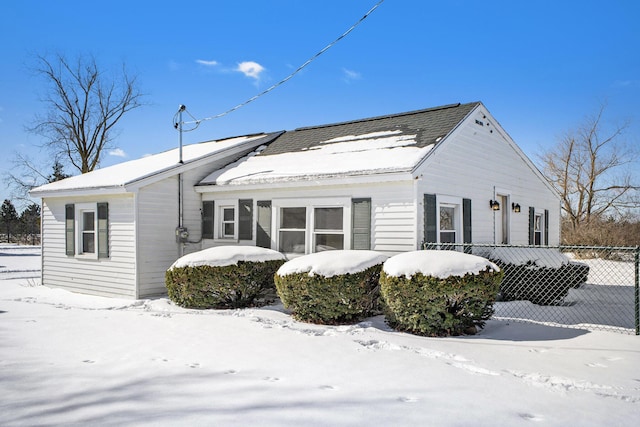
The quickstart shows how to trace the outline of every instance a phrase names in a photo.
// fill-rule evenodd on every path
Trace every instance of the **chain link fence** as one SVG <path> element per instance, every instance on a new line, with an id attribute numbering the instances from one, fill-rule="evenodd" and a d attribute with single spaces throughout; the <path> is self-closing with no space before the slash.
<path id="1" fill-rule="evenodd" d="M 456 250 L 484 257 L 498 265 L 505 273 L 495 305 L 494 319 L 540 323 L 556 326 L 594 330 L 605 330 L 640 335 L 639 272 L 640 247 L 533 246 L 481 244 L 434 244 L 426 243 L 424 249 Z"/>

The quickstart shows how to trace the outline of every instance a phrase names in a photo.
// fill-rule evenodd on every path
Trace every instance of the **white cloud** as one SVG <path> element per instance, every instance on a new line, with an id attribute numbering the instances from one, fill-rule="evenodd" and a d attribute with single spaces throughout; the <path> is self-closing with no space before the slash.
<path id="1" fill-rule="evenodd" d="M 218 62 L 214 60 L 203 60 L 199 59 L 195 61 L 199 64 L 207 66 L 217 66 L 218 64 Z"/>
<path id="2" fill-rule="evenodd" d="M 349 82 L 355 80 L 359 80 L 361 77 L 361 73 L 351 70 L 344 68 L 342 69 L 344 76 L 343 74 L 343 78 L 345 82 Z"/>
<path id="3" fill-rule="evenodd" d="M 122 149 L 118 148 L 114 149 L 113 149 L 108 152 L 109 155 L 117 157 L 127 157 L 127 155 Z"/>
<path id="4" fill-rule="evenodd" d="M 263 66 L 253 61 L 243 61 L 245 62 L 238 63 L 238 67 L 234 70 L 242 73 L 246 76 L 258 80 L 260 79 L 260 75 L 265 69 Z"/>

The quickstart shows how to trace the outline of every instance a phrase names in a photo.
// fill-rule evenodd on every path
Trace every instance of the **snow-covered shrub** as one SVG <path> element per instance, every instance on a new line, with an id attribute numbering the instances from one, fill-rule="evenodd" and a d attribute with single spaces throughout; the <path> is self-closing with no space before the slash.
<path id="1" fill-rule="evenodd" d="M 539 305 L 550 305 L 559 303 L 565 298 L 571 288 L 577 288 L 587 281 L 589 267 L 583 263 L 572 261 L 560 251 L 554 248 L 495 248 L 488 257 L 504 271 L 504 277 L 501 284 L 499 297 L 501 301 L 526 300 Z"/>
<path id="2" fill-rule="evenodd" d="M 485 322 L 493 313 L 493 306 L 503 274 L 496 265 L 485 259 L 477 256 L 453 251 L 439 251 L 425 250 L 405 253 L 391 257 L 384 264 L 380 279 L 380 289 L 387 321 L 394 329 L 420 335 L 437 336 L 468 334 L 476 333 L 476 327 L 483 327 Z"/>
<path id="3" fill-rule="evenodd" d="M 291 311 L 294 318 L 301 321 L 323 324 L 339 324 L 357 321 L 379 310 L 379 276 L 383 263 L 388 257 L 374 251 L 354 250 L 335 250 L 306 255 L 286 262 L 276 273 L 275 282 L 278 294 L 285 307 Z"/>
<path id="4" fill-rule="evenodd" d="M 215 308 L 239 308 L 259 305 L 265 302 L 265 296 L 276 293 L 273 278 L 276 271 L 285 261 L 284 254 L 268 249 L 244 246 L 225 246 L 212 248 L 186 255 L 175 262 L 166 272 L 165 280 L 169 298 L 178 305 L 183 307 L 204 309 Z"/>

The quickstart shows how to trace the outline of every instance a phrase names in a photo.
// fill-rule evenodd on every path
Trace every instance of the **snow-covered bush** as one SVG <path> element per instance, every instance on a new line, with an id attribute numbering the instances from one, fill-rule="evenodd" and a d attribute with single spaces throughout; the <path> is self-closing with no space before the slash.
<path id="1" fill-rule="evenodd" d="M 548 305 L 560 303 L 567 295 L 571 288 L 577 288 L 587 281 L 589 267 L 585 264 L 573 261 L 557 249 L 553 248 L 505 248 L 495 248 L 488 257 L 504 271 L 504 276 L 500 289 L 500 300 L 506 301 L 519 300 L 526 300 L 539 305 Z"/>
<path id="2" fill-rule="evenodd" d="M 356 250 L 336 250 L 316 253 L 292 259 L 284 264 L 275 274 L 275 284 L 279 295 L 285 307 L 290 310 L 295 319 L 307 322 L 323 324 L 339 324 L 357 321 L 377 311 L 379 307 L 379 276 L 383 263 L 388 257 L 374 251 Z"/>
<path id="3" fill-rule="evenodd" d="M 384 264 L 380 279 L 380 289 L 387 321 L 394 329 L 420 335 L 437 336 L 471 334 L 476 332 L 476 327 L 484 327 L 484 321 L 491 317 L 502 274 L 499 268 L 485 258 L 453 251 L 440 251 L 425 250 L 405 253 L 391 257 Z"/>
<path id="4" fill-rule="evenodd" d="M 186 255 L 177 260 L 166 272 L 165 280 L 169 298 L 178 305 L 183 307 L 204 309 L 213 308 L 238 308 L 259 305 L 265 302 L 265 297 L 275 293 L 273 278 L 276 271 L 285 261 L 285 257 L 281 253 L 268 249 L 244 246 L 226 246 L 212 248 Z"/>

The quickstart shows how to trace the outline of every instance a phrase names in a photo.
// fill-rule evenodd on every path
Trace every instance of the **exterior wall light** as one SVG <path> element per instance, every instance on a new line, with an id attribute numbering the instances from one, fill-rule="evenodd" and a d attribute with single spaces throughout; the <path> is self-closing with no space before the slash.
<path id="1" fill-rule="evenodd" d="M 512 209 L 515 213 L 519 213 L 521 212 L 521 208 L 519 204 L 515 203 L 512 203 Z"/>
<path id="2" fill-rule="evenodd" d="M 500 209 L 500 205 L 498 201 L 494 200 L 490 200 L 490 205 L 491 209 L 495 211 L 499 211 Z"/>

